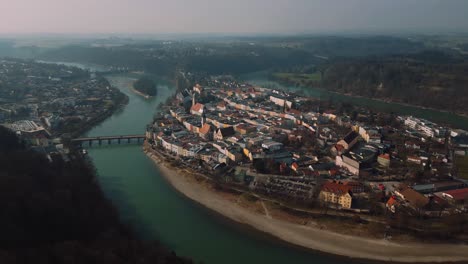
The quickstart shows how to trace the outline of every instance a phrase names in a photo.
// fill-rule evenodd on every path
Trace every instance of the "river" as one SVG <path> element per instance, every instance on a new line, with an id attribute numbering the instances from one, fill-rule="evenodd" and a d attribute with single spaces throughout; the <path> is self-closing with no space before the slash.
<path id="1" fill-rule="evenodd" d="M 179 255 L 191 257 L 197 262 L 209 263 L 282 263 L 309 263 L 332 264 L 349 263 L 349 260 L 313 252 L 290 246 L 252 231 L 228 221 L 186 198 L 171 187 L 161 175 L 154 163 L 143 153 L 140 145 L 131 144 L 127 145 L 118 145 L 94 147 L 87 149 L 98 171 L 98 178 L 105 193 L 119 209 L 123 221 L 132 225 L 144 239 L 156 239 L 173 250 Z M 134 93 L 129 89 L 133 79 L 127 75 L 112 75 L 107 77 L 111 84 L 119 89 L 129 97 L 129 104 L 87 133 L 91 136 L 130 134 L 141 134 L 154 115 L 158 104 L 165 101 L 175 90 L 170 83 L 158 79 L 158 96 L 146 99 Z"/>
<path id="2" fill-rule="evenodd" d="M 156 239 L 172 249 L 179 255 L 189 256 L 197 262 L 209 263 L 311 263 L 330 264 L 349 263 L 349 261 L 288 246 L 273 239 L 269 239 L 257 233 L 230 222 L 187 199 L 173 189 L 160 174 L 157 167 L 153 163 L 142 151 L 141 145 L 121 145 L 104 146 L 88 148 L 88 152 L 98 170 L 98 178 L 105 193 L 114 203 L 118 208 L 124 221 L 131 224 L 143 238 Z M 88 132 L 89 136 L 127 134 L 141 134 L 151 120 L 157 105 L 165 100 L 174 90 L 171 85 L 162 81 L 158 82 L 158 97 L 147 99 L 135 94 L 129 89 L 132 79 L 126 76 L 108 76 L 110 83 L 129 96 L 129 103 L 123 110 L 118 112 Z"/>

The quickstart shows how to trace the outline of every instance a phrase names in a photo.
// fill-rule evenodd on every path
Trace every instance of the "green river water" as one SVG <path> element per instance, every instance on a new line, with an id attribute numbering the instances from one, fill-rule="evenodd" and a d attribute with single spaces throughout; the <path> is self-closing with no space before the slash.
<path id="1" fill-rule="evenodd" d="M 272 264 L 297 263 L 309 263 L 332 264 L 351 263 L 348 259 L 335 257 L 290 246 L 228 221 L 186 198 L 175 190 L 167 183 L 151 160 L 142 152 L 141 145 L 124 144 L 118 145 L 94 147 L 87 149 L 97 169 L 100 183 L 105 193 L 114 203 L 120 211 L 122 219 L 133 226 L 143 238 L 159 240 L 178 254 L 190 257 L 197 262 L 210 263 L 268 263 Z M 173 93 L 174 89 L 170 84 L 163 81 L 158 81 L 158 97 L 147 99 L 133 93 L 129 88 L 133 80 L 125 75 L 107 76 L 112 85 L 118 88 L 129 97 L 129 104 L 123 109 L 87 133 L 91 136 L 97 136 L 127 134 L 142 134 L 146 126 L 151 120 L 157 105 Z"/>
<path id="2" fill-rule="evenodd" d="M 213 213 L 184 197 L 170 186 L 160 174 L 157 168 L 149 158 L 143 153 L 140 145 L 131 144 L 94 147 L 88 149 L 89 154 L 93 161 L 99 174 L 98 178 L 105 193 L 120 210 L 122 219 L 130 224 L 145 238 L 158 240 L 172 249 L 179 255 L 189 256 L 198 262 L 209 263 L 282 263 L 319 263 L 328 264 L 349 263 L 349 261 L 288 246 L 234 224 Z M 127 87 L 132 83 L 130 78 L 119 76 L 107 77 L 113 85 L 129 96 L 129 104 L 122 110 L 91 130 L 87 135 L 95 135 L 141 134 L 152 117 L 158 104 L 166 99 L 173 91 L 169 84 L 162 82 L 158 84 L 158 94 L 157 98 L 145 99 L 131 92 Z"/>

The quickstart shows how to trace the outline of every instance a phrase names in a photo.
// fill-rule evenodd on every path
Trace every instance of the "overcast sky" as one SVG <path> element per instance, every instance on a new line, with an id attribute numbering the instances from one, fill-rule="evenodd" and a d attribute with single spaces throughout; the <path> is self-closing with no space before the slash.
<path id="1" fill-rule="evenodd" d="M 468 32 L 468 0 L 0 0 L 0 33 L 208 33 L 312 33 L 335 32 L 396 32 L 401 30 L 408 31 L 441 32 L 445 31 L 458 32 Z"/>

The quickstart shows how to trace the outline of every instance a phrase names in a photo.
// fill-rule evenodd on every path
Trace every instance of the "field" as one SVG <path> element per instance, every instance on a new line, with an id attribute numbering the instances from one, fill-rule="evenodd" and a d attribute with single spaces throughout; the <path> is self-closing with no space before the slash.
<path id="1" fill-rule="evenodd" d="M 462 156 L 464 157 L 458 156 L 460 157 L 456 157 L 455 162 L 458 169 L 458 177 L 460 178 L 467 179 L 468 181 L 468 156 Z"/>

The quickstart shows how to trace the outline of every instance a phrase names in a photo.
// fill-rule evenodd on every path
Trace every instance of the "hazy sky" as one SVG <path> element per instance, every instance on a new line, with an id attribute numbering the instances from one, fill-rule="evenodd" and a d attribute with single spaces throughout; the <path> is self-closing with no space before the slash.
<path id="1" fill-rule="evenodd" d="M 468 31 L 468 0 L 0 0 L 0 33 L 189 33 L 307 33 L 344 31 L 379 32 L 403 30 L 410 31 Z"/>

